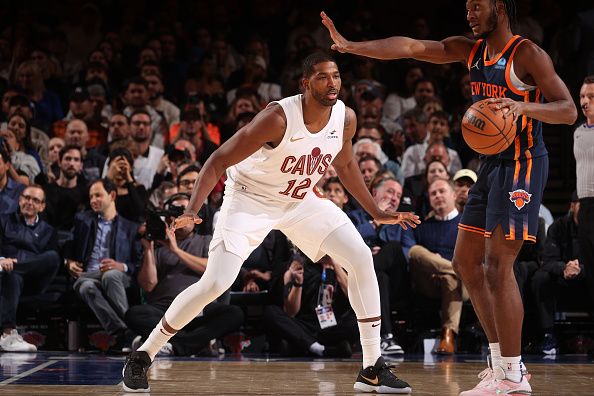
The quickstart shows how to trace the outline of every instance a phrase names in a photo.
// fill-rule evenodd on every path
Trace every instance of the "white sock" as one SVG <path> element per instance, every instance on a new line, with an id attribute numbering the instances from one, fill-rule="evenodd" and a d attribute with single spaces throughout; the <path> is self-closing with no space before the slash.
<path id="1" fill-rule="evenodd" d="M 494 368 L 498 366 L 502 366 L 502 360 L 500 348 L 500 344 L 498 342 L 496 343 L 489 343 L 489 348 L 491 356 L 491 362 L 492 368 Z"/>
<path id="2" fill-rule="evenodd" d="M 325 349 L 324 345 L 319 344 L 318 342 L 315 342 L 309 346 L 309 351 L 319 356 L 323 356 L 324 351 Z"/>
<path id="3" fill-rule="evenodd" d="M 138 351 L 143 351 L 147 352 L 151 359 L 152 362 L 159 351 L 175 334 L 172 334 L 165 330 L 162 324 L 162 321 L 160 320 L 147 339 L 139 349 L 138 347 Z"/>
<path id="4" fill-rule="evenodd" d="M 502 357 L 502 367 L 505 373 L 506 379 L 510 380 L 514 382 L 521 382 L 522 378 L 522 369 L 521 356 L 517 356 L 515 357 Z"/>
<path id="5" fill-rule="evenodd" d="M 381 355 L 381 350 L 380 345 L 381 341 L 380 336 L 381 319 L 376 321 L 368 322 L 358 322 L 363 358 L 363 369 L 369 366 L 373 366 Z"/>

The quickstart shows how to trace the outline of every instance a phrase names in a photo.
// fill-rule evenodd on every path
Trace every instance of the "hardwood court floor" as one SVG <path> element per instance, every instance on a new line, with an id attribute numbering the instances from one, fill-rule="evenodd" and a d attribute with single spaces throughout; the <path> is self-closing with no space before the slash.
<path id="1" fill-rule="evenodd" d="M 159 359 L 150 369 L 151 395 L 354 395 L 352 386 L 360 366 L 357 361 L 268 361 L 264 359 L 237 360 Z M 39 355 L 28 364 L 10 365 L 3 353 L 0 357 L 3 375 L 0 379 L 0 395 L 125 395 L 121 387 L 121 371 L 124 358 L 110 358 L 98 356 L 87 356 L 65 355 L 61 356 Z M 477 381 L 476 374 L 485 367 L 479 358 L 454 359 L 423 363 L 423 358 L 407 357 L 405 362 L 397 363 L 396 372 L 413 386 L 413 395 L 454 395 L 475 385 Z M 531 383 L 535 395 L 594 395 L 594 364 L 585 363 L 531 363 L 527 364 L 533 376 Z"/>

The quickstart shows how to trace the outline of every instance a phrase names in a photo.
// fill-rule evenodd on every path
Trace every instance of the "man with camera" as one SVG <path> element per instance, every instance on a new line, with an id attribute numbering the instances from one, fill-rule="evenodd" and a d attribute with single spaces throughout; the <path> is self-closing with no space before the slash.
<path id="1" fill-rule="evenodd" d="M 91 210 L 77 214 L 74 223 L 73 238 L 66 243 L 64 255 L 66 268 L 75 281 L 73 286 L 75 291 L 94 313 L 102 326 L 108 333 L 116 338 L 116 348 L 123 348 L 131 337 L 123 318 L 129 306 L 126 289 L 130 284 L 131 277 L 135 271 L 140 257 L 140 248 L 137 238 L 138 225 L 118 215 L 115 205 L 117 186 L 108 179 L 101 179 L 91 184 L 89 192 Z"/>
<path id="2" fill-rule="evenodd" d="M 165 204 L 165 210 L 157 214 L 165 216 L 167 224 L 153 220 L 156 217 L 149 215 L 146 238 L 141 241 L 144 251 L 144 257 L 137 278 L 139 284 L 146 293 L 146 304 L 131 307 L 126 314 L 126 322 L 137 334 L 146 339 L 176 296 L 190 285 L 198 281 L 205 270 L 207 265 L 208 247 L 212 236 L 195 234 L 193 224 L 174 230 L 168 226 L 175 218 L 181 215 L 189 202 L 190 194 L 178 193 L 169 198 Z M 243 322 L 244 317 L 243 312 L 239 307 L 215 302 L 211 303 L 187 326 L 176 334 L 160 351 L 165 354 L 188 355 L 199 353 L 212 339 L 221 337 L 239 327 Z M 155 242 L 159 245 L 156 249 Z"/>

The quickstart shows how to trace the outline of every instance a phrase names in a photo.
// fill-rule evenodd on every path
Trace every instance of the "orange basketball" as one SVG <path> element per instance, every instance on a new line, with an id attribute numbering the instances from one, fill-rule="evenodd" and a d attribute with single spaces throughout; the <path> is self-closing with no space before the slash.
<path id="1" fill-rule="evenodd" d="M 503 111 L 496 108 L 488 103 L 489 99 L 484 99 L 473 104 L 466 112 L 462 120 L 461 127 L 464 139 L 469 146 L 475 151 L 481 154 L 491 155 L 499 153 L 508 148 L 514 141 L 516 130 L 516 124 L 511 116 L 503 118 Z"/>

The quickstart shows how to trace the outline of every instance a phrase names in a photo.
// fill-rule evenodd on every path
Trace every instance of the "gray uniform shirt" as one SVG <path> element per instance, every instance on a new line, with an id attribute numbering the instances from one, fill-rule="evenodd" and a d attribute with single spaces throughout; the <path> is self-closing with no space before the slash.
<path id="1" fill-rule="evenodd" d="M 578 198 L 589 198 L 594 197 L 594 125 L 589 125 L 586 122 L 577 128 L 574 133 L 574 154 L 576 161 L 577 191 Z"/>

